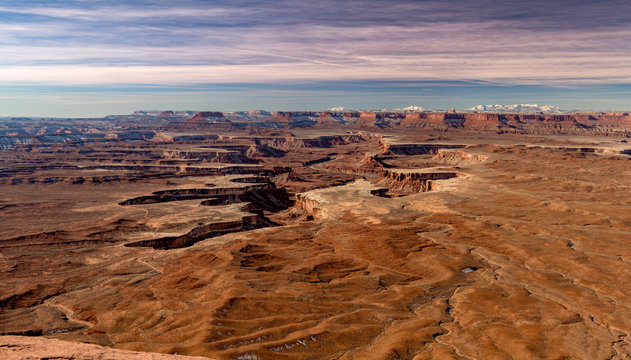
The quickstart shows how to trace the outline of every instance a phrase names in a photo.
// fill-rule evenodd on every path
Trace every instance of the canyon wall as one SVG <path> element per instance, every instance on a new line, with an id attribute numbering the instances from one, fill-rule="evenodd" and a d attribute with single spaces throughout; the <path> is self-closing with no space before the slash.
<path id="1" fill-rule="evenodd" d="M 376 129 L 420 129 L 444 131 L 465 130 L 486 132 L 515 133 L 578 133 L 593 132 L 601 134 L 611 133 L 613 129 L 620 128 L 625 130 L 631 130 L 631 116 L 627 113 L 586 113 L 564 114 L 529 114 L 430 112 L 408 113 L 373 111 L 357 111 L 335 112 L 278 112 L 268 116 L 263 116 L 260 120 L 278 127 L 306 127 L 341 128 L 375 130 Z"/>

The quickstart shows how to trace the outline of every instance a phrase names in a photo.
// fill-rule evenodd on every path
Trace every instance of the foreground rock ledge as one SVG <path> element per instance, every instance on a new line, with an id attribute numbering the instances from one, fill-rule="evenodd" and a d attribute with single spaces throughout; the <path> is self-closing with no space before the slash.
<path id="1" fill-rule="evenodd" d="M 61 340 L 38 337 L 6 336 L 0 336 L 0 358 L 6 360 L 55 359 L 76 360 L 179 360 L 210 359 L 205 357 L 197 357 L 149 353 L 119 350 L 97 345 L 71 342 Z"/>

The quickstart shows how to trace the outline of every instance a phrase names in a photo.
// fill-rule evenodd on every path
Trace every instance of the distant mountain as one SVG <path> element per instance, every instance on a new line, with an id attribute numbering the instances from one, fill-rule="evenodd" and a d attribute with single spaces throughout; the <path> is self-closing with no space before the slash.
<path id="1" fill-rule="evenodd" d="M 423 112 L 427 110 L 422 107 L 414 105 L 412 105 L 404 108 L 401 108 L 393 109 L 394 112 L 406 113 L 410 113 Z"/>
<path id="2" fill-rule="evenodd" d="M 480 105 L 470 108 L 464 110 L 468 111 L 487 112 L 512 113 L 559 113 L 562 111 L 557 107 L 549 105 L 527 104 L 515 104 L 513 105 Z"/>
<path id="3" fill-rule="evenodd" d="M 164 111 L 160 110 L 137 110 L 132 113 L 132 115 L 140 115 L 153 116 L 157 116 L 159 115 Z"/>
<path id="4" fill-rule="evenodd" d="M 346 109 L 343 107 L 332 107 L 326 110 L 329 110 L 327 111 L 336 112 L 342 112 Z"/>

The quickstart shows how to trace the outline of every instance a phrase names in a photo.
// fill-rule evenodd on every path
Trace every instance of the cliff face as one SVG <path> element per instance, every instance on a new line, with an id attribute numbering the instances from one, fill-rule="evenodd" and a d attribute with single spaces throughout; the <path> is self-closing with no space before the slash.
<path id="1" fill-rule="evenodd" d="M 319 114 L 316 112 L 275 112 L 270 120 L 270 121 L 289 126 L 298 127 L 314 126 L 317 123 L 315 119 L 319 118 Z"/>
<path id="2" fill-rule="evenodd" d="M 450 179 L 458 176 L 458 174 L 454 172 L 419 172 L 412 170 L 408 171 L 383 169 L 380 180 L 376 184 L 380 186 L 386 186 L 391 190 L 395 192 L 405 193 L 424 192 L 432 190 L 432 181 Z"/>
<path id="3" fill-rule="evenodd" d="M 255 145 L 251 145 L 246 152 L 246 156 L 249 158 L 253 158 L 276 157 L 280 157 L 284 155 L 284 152 L 280 150 L 272 148 L 272 147 L 266 144 L 262 144 L 258 143 Z"/>
<path id="4" fill-rule="evenodd" d="M 318 127 L 333 127 L 346 125 L 347 123 L 342 114 L 338 113 L 326 112 L 319 112 L 316 120 L 317 122 L 315 126 Z"/>
<path id="5" fill-rule="evenodd" d="M 160 119 L 167 119 L 171 118 L 176 114 L 172 111 L 164 111 L 160 113 L 157 118 Z"/>
<path id="6" fill-rule="evenodd" d="M 385 164 L 378 155 L 374 154 L 366 154 L 359 162 L 358 164 L 362 171 L 366 171 L 379 172 L 383 169 L 389 167 L 386 163 Z"/>
<path id="7" fill-rule="evenodd" d="M 462 151 L 453 150 L 449 150 L 438 150 L 434 156 L 434 160 L 440 161 L 441 163 L 453 165 L 475 164 L 486 160 L 487 156 L 475 153 L 471 153 Z"/>
<path id="8" fill-rule="evenodd" d="M 167 143 L 171 143 L 174 141 L 172 137 L 166 133 L 162 132 L 156 132 L 152 138 L 151 137 L 151 141 L 156 142 Z"/>
<path id="9" fill-rule="evenodd" d="M 378 137 L 378 135 L 366 134 L 351 134 L 345 135 L 322 136 L 310 139 L 308 138 L 299 138 L 292 136 L 273 138 L 262 138 L 257 140 L 259 145 L 266 146 L 276 149 L 308 148 L 327 148 L 336 145 L 342 145 L 361 142 L 371 140 Z"/>
<path id="10" fill-rule="evenodd" d="M 0 123 L 0 148 L 5 150 L 19 144 L 32 145 L 54 142 L 133 140 L 141 137 L 159 142 L 171 142 L 169 132 L 186 132 L 189 140 L 196 140 L 192 136 L 200 137 L 203 130 L 228 131 L 246 129 L 251 134 L 269 134 L 274 129 L 311 128 L 355 130 L 371 130 L 390 129 L 406 131 L 412 129 L 446 132 L 461 131 L 525 134 L 577 134 L 631 136 L 631 114 L 622 112 L 614 113 L 596 113 L 534 114 L 487 112 L 470 112 L 462 113 L 454 111 L 442 112 L 366 111 L 284 111 L 272 113 L 261 111 L 227 113 L 207 111 L 196 112 L 188 111 L 165 111 L 161 112 L 140 112 L 130 115 L 108 116 L 102 119 L 80 120 L 65 119 L 61 122 L 49 120 L 13 119 Z M 173 141 L 183 140 L 179 134 Z M 164 132 L 154 137 L 154 132 Z M 152 125 L 155 131 L 147 131 Z M 200 134 L 190 135 L 197 130 Z"/>
<path id="11" fill-rule="evenodd" d="M 465 114 L 464 120 L 463 127 L 469 129 L 477 130 L 496 131 L 511 127 L 507 124 L 507 120 L 505 116 L 498 114 Z"/>
<path id="12" fill-rule="evenodd" d="M 232 124 L 229 120 L 225 118 L 224 114 L 220 112 L 204 112 L 196 112 L 195 115 L 189 119 L 182 121 L 172 122 L 164 127 L 168 130 L 198 130 L 210 128 L 223 129 L 232 129 Z"/>
<path id="13" fill-rule="evenodd" d="M 631 117 L 628 113 L 610 114 L 574 114 L 552 115 L 524 114 L 476 113 L 452 113 L 418 113 L 400 114 L 403 120 L 397 121 L 397 117 L 392 114 L 385 117 L 378 113 L 362 113 L 355 123 L 360 127 L 370 128 L 369 127 L 440 130 L 460 130 L 523 133 L 571 133 L 598 132 L 607 131 L 613 128 L 631 128 Z"/>
<path id="14" fill-rule="evenodd" d="M 111 348 L 97 345 L 80 343 L 40 337 L 16 336 L 1 336 L 0 341 L 3 344 L 0 348 L 0 358 L 7 360 L 40 359 L 88 360 L 100 359 L 105 360 L 210 360 L 206 357 L 198 357 L 153 353 L 130 351 Z"/>
<path id="15" fill-rule="evenodd" d="M 354 129 L 371 129 L 386 128 L 395 126 L 405 117 L 405 113 L 387 112 L 361 111 L 355 111 L 335 112 L 331 111 L 317 112 L 276 112 L 270 117 L 266 119 L 267 122 L 279 126 L 302 127 L 327 127 L 331 128 L 342 127 L 346 127 Z"/>
<path id="16" fill-rule="evenodd" d="M 445 117 L 445 113 L 409 113 L 411 114 L 406 114 L 405 118 L 401 122 L 399 126 L 403 128 L 428 128 L 432 129 L 441 128 L 446 128 Z"/>
<path id="17" fill-rule="evenodd" d="M 225 118 L 223 113 L 219 112 L 197 112 L 191 119 L 187 121 L 190 124 L 201 124 L 210 123 L 223 122 L 227 122 L 226 118 Z"/>
<path id="18" fill-rule="evenodd" d="M 325 213 L 320 207 L 320 202 L 318 198 L 310 196 L 308 193 L 303 193 L 301 194 L 296 194 L 295 199 L 295 206 L 300 208 L 305 211 L 315 219 L 320 219 L 324 217 Z"/>
<path id="19" fill-rule="evenodd" d="M 418 113 L 416 114 L 408 114 L 405 118 L 398 126 L 402 128 L 418 128 L 440 130 L 452 130 L 456 129 L 480 131 L 516 132 L 534 130 L 538 129 L 545 130 L 563 130 L 568 131 L 585 128 L 586 124 L 578 122 L 572 115 L 523 115 L 488 113 L 468 113 L 464 114 L 452 113 Z"/>
<path id="20" fill-rule="evenodd" d="M 436 154 L 439 149 L 446 149 L 461 148 L 465 146 L 461 145 L 437 144 L 407 143 L 395 144 L 382 140 L 381 139 L 380 144 L 382 148 L 383 154 L 402 155 L 417 155 Z"/>
<path id="21" fill-rule="evenodd" d="M 382 115 L 378 113 L 366 112 L 360 114 L 359 118 L 356 118 L 355 125 L 360 128 L 375 129 L 384 126 L 383 119 Z"/>
<path id="22" fill-rule="evenodd" d="M 631 115 L 625 113 L 619 115 L 613 114 L 615 115 L 606 114 L 597 118 L 596 120 L 596 124 L 602 126 L 620 126 L 631 127 Z"/>
<path id="23" fill-rule="evenodd" d="M 230 233 L 250 230 L 265 227 L 270 225 L 260 216 L 256 215 L 248 215 L 239 220 L 207 224 L 196 227 L 184 235 L 168 237 L 150 240 L 146 240 L 125 244 L 128 247 L 150 247 L 163 250 L 187 247 L 192 245 L 197 242 L 205 239 Z"/>

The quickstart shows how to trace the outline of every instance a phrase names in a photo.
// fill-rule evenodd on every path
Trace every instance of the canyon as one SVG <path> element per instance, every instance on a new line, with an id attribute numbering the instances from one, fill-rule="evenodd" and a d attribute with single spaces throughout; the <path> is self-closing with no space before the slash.
<path id="1" fill-rule="evenodd" d="M 631 355 L 631 293 L 628 280 L 631 273 L 631 143 L 631 116 L 627 113 L 522 114 L 510 113 L 349 111 L 301 112 L 199 112 L 167 111 L 114 116 L 98 119 L 0 119 L 0 358 L 103 359 L 512 359 L 628 359 Z"/>

